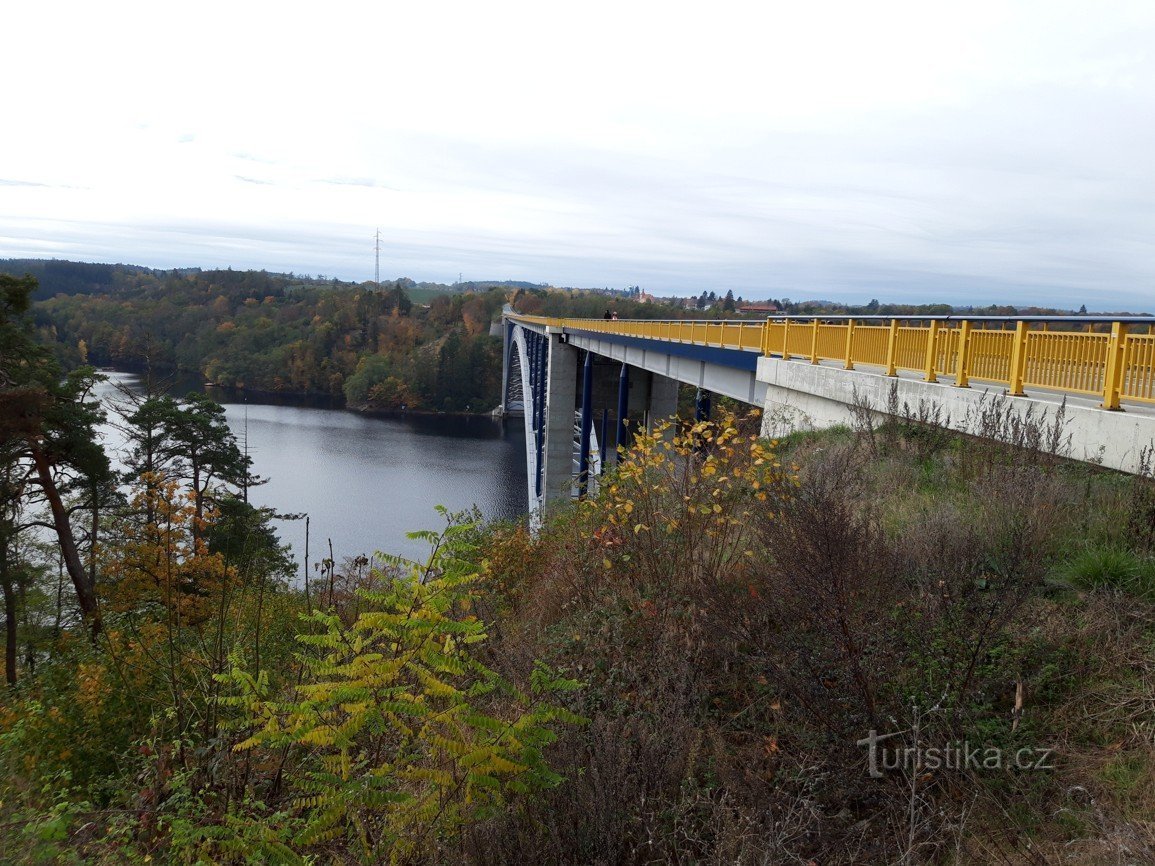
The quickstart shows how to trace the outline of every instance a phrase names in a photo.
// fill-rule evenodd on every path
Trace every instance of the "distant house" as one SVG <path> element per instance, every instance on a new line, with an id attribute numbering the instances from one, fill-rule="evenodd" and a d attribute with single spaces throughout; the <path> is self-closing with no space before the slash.
<path id="1" fill-rule="evenodd" d="M 767 315 L 779 312 L 779 308 L 776 304 L 769 302 L 748 302 L 738 307 L 736 311 L 740 313 L 757 314 L 765 314 Z"/>

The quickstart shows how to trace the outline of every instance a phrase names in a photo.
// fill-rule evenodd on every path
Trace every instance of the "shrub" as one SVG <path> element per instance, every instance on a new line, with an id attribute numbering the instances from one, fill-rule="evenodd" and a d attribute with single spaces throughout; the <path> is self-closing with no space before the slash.
<path id="1" fill-rule="evenodd" d="M 563 780 L 547 766 L 542 750 L 556 738 L 555 727 L 582 721 L 551 698 L 579 686 L 541 664 L 534 666 L 526 692 L 478 661 L 474 649 L 487 638 L 484 624 L 470 613 L 471 597 L 482 576 L 472 563 L 471 524 L 455 524 L 438 534 L 414 533 L 432 544 L 432 554 L 424 565 L 389 557 L 393 567 L 409 566 L 409 573 L 376 591 L 359 590 L 366 608 L 348 625 L 335 613 L 316 611 L 310 617 L 315 630 L 298 641 L 315 651 L 306 658 L 307 677 L 286 696 L 270 697 L 264 673 L 248 674 L 239 665 L 224 677 L 235 692 L 224 702 L 245 709 L 253 732 L 236 747 L 241 750 L 289 751 L 301 761 L 293 780 L 305 826 L 293 843 L 302 851 L 339 839 L 367 862 L 406 860 L 452 843 L 465 827 L 504 808 L 510 798 L 550 787 Z"/>

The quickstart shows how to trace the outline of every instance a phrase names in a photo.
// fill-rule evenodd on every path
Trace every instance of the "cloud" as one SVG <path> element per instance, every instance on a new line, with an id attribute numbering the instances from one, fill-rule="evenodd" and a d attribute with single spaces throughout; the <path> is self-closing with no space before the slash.
<path id="1" fill-rule="evenodd" d="M 514 3 L 453 9 L 455 27 L 446 32 L 443 9 L 390 3 L 354 12 L 339 5 L 308 21 L 240 9 L 223 33 L 210 20 L 183 21 L 161 45 L 128 20 L 118 38 L 133 51 L 110 52 L 82 38 L 97 16 L 61 35 L 61 61 L 12 94 L 8 111 L 38 122 L 0 142 L 5 174 L 44 182 L 0 181 L 0 250 L 108 258 L 169 266 L 200 263 L 328 273 L 359 280 L 371 273 L 373 232 L 382 228 L 391 269 L 419 279 L 514 277 L 572 285 L 640 285 L 656 293 L 731 289 L 748 297 L 772 296 L 1031 303 L 1085 302 L 1090 307 L 1151 308 L 1155 269 L 1154 152 L 1155 5 L 1125 0 L 1089 15 L 1082 4 L 976 0 L 964 7 L 926 3 L 732 4 L 701 14 L 593 1 L 586 16 Z M 139 74 L 212 39 L 231 64 L 167 65 L 164 78 Z M 29 33 L 49 26 L 52 12 L 27 3 L 18 13 Z M 0 72 L 36 61 L 33 44 L 15 46 L 0 59 Z M 308 39 L 308 64 L 285 65 L 277 47 Z M 376 42 L 381 31 L 393 34 L 384 55 Z"/>
<path id="2" fill-rule="evenodd" d="M 274 160 L 262 157 L 242 151 L 234 151 L 230 155 L 238 159 L 266 164 L 270 165 L 275 164 Z"/>
<path id="3" fill-rule="evenodd" d="M 398 188 L 381 183 L 372 178 L 364 177 L 331 177 L 329 178 L 320 178 L 320 183 L 338 186 L 354 186 L 375 189 L 397 190 Z"/>

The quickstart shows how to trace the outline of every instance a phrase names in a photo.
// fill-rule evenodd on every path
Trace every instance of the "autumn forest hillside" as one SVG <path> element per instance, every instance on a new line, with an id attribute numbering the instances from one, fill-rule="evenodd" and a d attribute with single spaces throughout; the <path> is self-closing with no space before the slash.
<path id="1" fill-rule="evenodd" d="M 455 291 L 400 279 L 377 286 L 258 271 L 155 270 L 134 266 L 12 260 L 0 266 L 16 277 L 28 272 L 40 278 L 35 315 L 44 339 L 56 347 L 64 362 L 191 373 L 226 387 L 242 387 L 252 391 L 338 398 L 355 407 L 487 412 L 500 403 L 501 341 L 489 333 L 504 304 L 513 301 L 521 311 L 563 315 L 602 315 L 605 299 L 578 292 L 547 291 L 524 284 L 468 283 L 476 291 Z M 643 305 L 621 299 L 614 306 L 638 316 L 672 315 L 672 309 L 663 305 Z M 416 304 L 410 294 L 429 300 Z"/>

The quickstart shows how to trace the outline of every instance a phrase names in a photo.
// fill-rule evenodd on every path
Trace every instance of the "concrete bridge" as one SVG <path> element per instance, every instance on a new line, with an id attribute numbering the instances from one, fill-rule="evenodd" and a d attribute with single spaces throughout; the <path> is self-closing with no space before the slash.
<path id="1" fill-rule="evenodd" d="M 1006 399 L 1007 410 L 1017 415 L 1055 419 L 1061 406 L 1072 457 L 1128 472 L 1142 471 L 1147 450 L 1155 446 L 1155 320 L 1143 317 L 981 317 L 785 316 L 756 321 L 554 319 L 519 315 L 507 310 L 504 316 L 503 410 L 525 415 L 529 509 L 535 517 L 552 502 L 582 495 L 627 436 L 626 424 L 648 426 L 676 414 L 680 384 L 696 388 L 698 415 L 709 415 L 710 394 L 721 394 L 763 410 L 762 433 L 767 436 L 850 423 L 864 411 L 883 416 L 889 406 L 937 407 L 952 428 L 974 433 L 974 419 L 995 394 Z"/>

